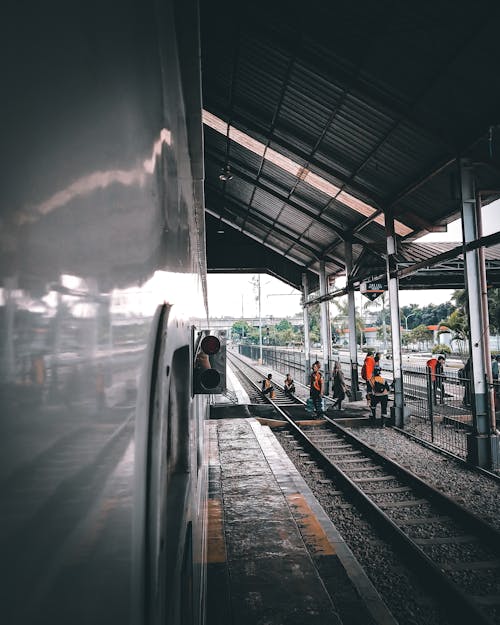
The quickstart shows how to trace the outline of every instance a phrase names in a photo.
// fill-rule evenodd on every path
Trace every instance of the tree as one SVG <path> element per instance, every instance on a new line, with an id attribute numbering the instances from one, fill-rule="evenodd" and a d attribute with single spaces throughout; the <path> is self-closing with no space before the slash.
<path id="1" fill-rule="evenodd" d="M 232 327 L 232 335 L 238 335 L 240 339 L 246 336 L 249 336 L 251 332 L 251 328 L 247 322 L 243 320 L 234 323 Z"/>
<path id="2" fill-rule="evenodd" d="M 465 358 L 468 354 L 469 348 L 469 327 L 468 318 L 466 312 L 466 306 L 467 296 L 465 290 L 455 290 L 452 295 L 452 299 L 455 305 L 455 310 L 445 319 L 438 324 L 449 329 L 452 333 L 452 341 L 456 342 L 458 352 Z"/>
<path id="3" fill-rule="evenodd" d="M 500 288 L 493 288 L 488 290 L 488 301 L 489 321 L 491 332 L 498 334 L 500 333 Z"/>
<path id="4" fill-rule="evenodd" d="M 308 307 L 309 327 L 309 332 L 310 340 L 312 343 L 320 341 L 320 306 L 318 303 Z"/>
<path id="5" fill-rule="evenodd" d="M 276 330 L 279 332 L 292 329 L 292 326 L 289 320 L 285 319 L 282 319 L 276 326 Z"/>
<path id="6" fill-rule="evenodd" d="M 339 315 L 342 319 L 341 323 L 337 323 L 337 327 L 340 329 L 344 329 L 348 327 L 348 322 L 347 322 L 349 310 L 348 303 L 348 299 L 336 299 L 332 301 L 334 305 L 340 313 Z M 363 344 L 365 342 L 364 335 L 364 330 L 365 326 L 363 321 L 359 314 L 358 315 L 357 310 L 355 315 L 356 333 L 360 338 L 360 340 Z M 332 336 L 334 334 L 338 335 L 332 322 Z M 369 301 L 368 304 L 372 304 Z"/>
<path id="7" fill-rule="evenodd" d="M 452 302 L 449 302 L 436 305 L 432 304 L 421 308 L 416 304 L 406 305 L 401 308 L 401 320 L 406 328 L 405 318 L 407 320 L 407 326 L 409 330 L 421 325 L 437 325 L 445 318 L 451 314 L 455 307 Z"/>
<path id="8" fill-rule="evenodd" d="M 409 332 L 410 341 L 420 344 L 423 343 L 425 344 L 432 340 L 433 333 L 430 331 L 425 324 L 421 324 Z"/>

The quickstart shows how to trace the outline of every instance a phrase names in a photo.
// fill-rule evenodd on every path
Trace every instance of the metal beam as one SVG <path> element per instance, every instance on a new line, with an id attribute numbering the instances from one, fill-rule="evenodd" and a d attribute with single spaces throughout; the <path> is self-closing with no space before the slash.
<path id="1" fill-rule="evenodd" d="M 206 198 L 207 205 L 211 203 L 210 195 L 214 194 L 222 197 L 225 212 L 229 212 L 229 207 L 233 208 L 235 213 L 239 212 L 241 217 L 253 221 L 262 229 L 267 226 L 272 229 L 278 234 L 289 241 L 294 243 L 305 250 L 307 254 L 320 260 L 319 255 L 319 251 L 314 248 L 310 245 L 297 238 L 292 236 L 289 231 L 282 227 L 272 223 L 264 213 L 259 212 L 257 220 L 257 215 L 254 217 L 249 215 L 248 206 L 234 198 L 224 197 L 221 191 L 215 188 L 209 182 L 206 189 L 211 189 Z M 212 208 L 212 210 L 218 217 L 222 216 L 223 211 L 218 212 Z M 264 238 L 258 241 L 267 247 L 271 247 L 268 243 L 264 243 Z M 331 258 L 330 261 L 342 267 L 341 263 Z M 284 255 L 283 250 L 278 250 L 280 254 Z M 257 213 L 257 209 L 252 209 Z M 246 230 L 244 234 L 249 234 Z"/>

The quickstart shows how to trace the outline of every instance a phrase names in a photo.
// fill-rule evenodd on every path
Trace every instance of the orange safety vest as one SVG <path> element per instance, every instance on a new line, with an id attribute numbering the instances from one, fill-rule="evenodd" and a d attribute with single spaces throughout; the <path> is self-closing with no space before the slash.
<path id="1" fill-rule="evenodd" d="M 373 356 L 367 356 L 364 361 L 365 369 L 366 380 L 370 380 L 372 378 L 375 365 L 375 360 Z"/>
<path id="2" fill-rule="evenodd" d="M 317 391 L 321 391 L 321 385 L 322 375 L 319 371 L 311 373 L 311 377 L 312 385 Z"/>
<path id="3" fill-rule="evenodd" d="M 373 395 L 378 396 L 387 395 L 388 393 L 386 386 L 386 381 L 382 376 L 378 375 L 376 376 L 372 376 L 369 380 Z M 376 389 L 376 382 L 379 386 L 379 390 Z M 380 390 L 381 385 L 383 386 L 383 390 Z"/>
<path id="4" fill-rule="evenodd" d="M 436 369 L 438 362 L 437 358 L 432 358 L 427 361 L 426 365 L 431 371 L 431 381 L 435 381 L 436 379 Z"/>

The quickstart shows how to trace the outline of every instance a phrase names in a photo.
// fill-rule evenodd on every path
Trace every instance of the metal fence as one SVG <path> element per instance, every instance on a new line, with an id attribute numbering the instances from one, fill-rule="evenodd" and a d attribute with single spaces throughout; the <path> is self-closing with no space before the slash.
<path id="1" fill-rule="evenodd" d="M 290 373 L 292 377 L 303 382 L 306 368 L 306 361 L 304 352 L 289 350 L 285 350 L 276 346 L 266 346 L 262 348 L 262 364 L 269 366 L 270 369 L 284 373 Z M 253 345 L 239 345 L 239 353 L 255 361 L 260 360 L 260 350 L 259 346 Z"/>
<path id="2" fill-rule="evenodd" d="M 408 367 L 403 369 L 403 385 L 408 419 L 405 425 L 405 430 L 424 441 L 432 443 L 465 459 L 467 455 L 467 434 L 471 432 L 473 422 L 471 406 L 470 379 L 459 377 L 457 372 L 450 372 L 443 374 L 433 374 L 426 368 Z"/>
<path id="3" fill-rule="evenodd" d="M 293 378 L 307 384 L 309 383 L 309 373 L 306 369 L 306 360 L 305 353 L 300 351 L 287 349 L 276 346 L 263 346 L 262 351 L 262 364 L 268 366 L 272 369 L 280 372 L 284 374 L 290 373 Z M 260 357 L 260 347 L 256 345 L 243 345 L 238 345 L 239 353 L 257 362 Z M 309 363 L 312 364 L 316 359 L 322 360 L 322 353 L 318 352 L 311 352 L 309 356 Z M 346 381 L 350 381 L 350 366 L 344 366 L 343 370 Z M 339 357 L 340 362 L 344 365 L 350 365 L 349 361 Z"/>

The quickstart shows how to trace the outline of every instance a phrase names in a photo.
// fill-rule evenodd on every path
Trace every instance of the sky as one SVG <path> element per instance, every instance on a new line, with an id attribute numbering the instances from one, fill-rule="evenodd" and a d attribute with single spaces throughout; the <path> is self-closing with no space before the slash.
<path id="1" fill-rule="evenodd" d="M 255 274 L 208 274 L 208 285 L 209 311 L 211 317 L 231 316 L 238 317 L 258 316 L 257 291 L 251 282 Z M 266 274 L 261 274 L 261 314 L 263 318 L 271 315 L 275 317 L 286 317 L 301 313 L 300 299 L 301 293 L 283 282 Z M 400 307 L 415 303 L 421 307 L 426 305 L 443 303 L 449 301 L 453 291 L 448 289 L 435 289 L 426 291 L 400 291 Z M 500 231 L 500 199 L 483 208 L 483 236 Z M 449 224 L 447 233 L 430 233 L 417 240 L 420 242 L 460 242 L 462 238 L 461 227 L 461 219 Z M 361 297 L 358 293 L 357 304 Z"/>

